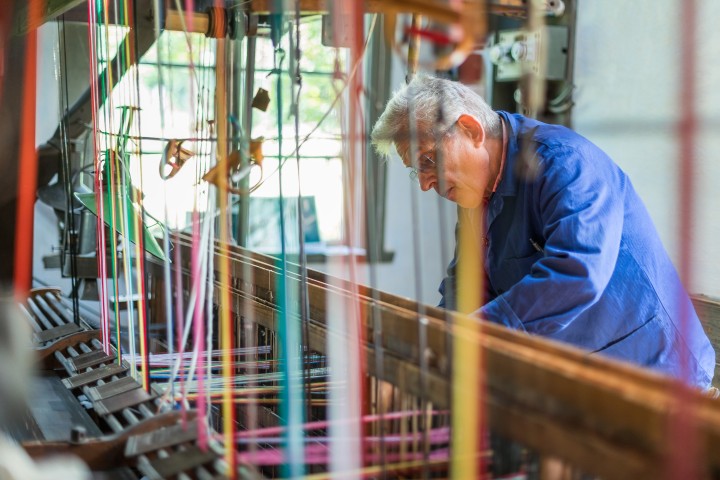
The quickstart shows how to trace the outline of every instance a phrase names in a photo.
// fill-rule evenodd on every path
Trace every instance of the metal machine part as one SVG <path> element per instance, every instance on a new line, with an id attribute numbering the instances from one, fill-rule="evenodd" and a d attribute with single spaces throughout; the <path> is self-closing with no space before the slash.
<path id="1" fill-rule="evenodd" d="M 568 30 L 566 26 L 547 25 L 533 32 L 525 30 L 510 30 L 498 31 L 497 40 L 488 50 L 489 58 L 495 66 L 495 80 L 500 82 L 507 81 L 517 81 L 526 73 L 538 75 L 548 80 L 565 80 L 567 69 L 568 37 Z"/>

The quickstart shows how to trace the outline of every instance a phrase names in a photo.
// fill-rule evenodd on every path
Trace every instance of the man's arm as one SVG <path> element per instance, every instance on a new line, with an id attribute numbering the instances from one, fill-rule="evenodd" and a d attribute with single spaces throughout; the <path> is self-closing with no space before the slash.
<path id="1" fill-rule="evenodd" d="M 439 307 L 451 310 L 457 310 L 458 306 L 457 289 L 457 265 L 459 261 L 458 246 L 458 239 L 460 227 L 460 222 L 467 219 L 467 215 L 480 215 L 481 213 L 475 210 L 469 211 L 458 208 L 458 221 L 455 228 L 455 245 L 454 256 L 446 271 L 447 275 L 442 281 L 438 289 L 441 296 Z M 481 303 L 476 306 L 480 306 L 496 296 L 490 287 L 490 283 L 485 269 L 477 275 L 482 275 L 482 296 L 478 299 Z"/>
<path id="2" fill-rule="evenodd" d="M 479 314 L 486 319 L 517 329 L 550 337 L 562 338 L 562 330 L 575 318 L 597 301 L 606 287 L 614 270 L 618 255 L 623 228 L 625 177 L 604 153 L 595 147 L 588 145 L 578 149 L 566 147 L 560 150 L 538 152 L 543 172 L 533 188 L 533 200 L 538 207 L 543 225 L 544 255 L 532 265 L 530 272 L 508 290 L 478 310 Z M 553 161 L 542 161 L 550 155 Z"/>
<path id="3" fill-rule="evenodd" d="M 455 272 L 457 260 L 457 256 L 456 254 L 447 268 L 447 275 L 441 282 L 438 291 L 441 295 L 441 299 L 437 307 L 453 310 L 456 310 L 456 279 Z"/>

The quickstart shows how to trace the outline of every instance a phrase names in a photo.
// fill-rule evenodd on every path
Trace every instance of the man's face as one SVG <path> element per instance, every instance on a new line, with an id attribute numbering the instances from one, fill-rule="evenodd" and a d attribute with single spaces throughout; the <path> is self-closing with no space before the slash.
<path id="1" fill-rule="evenodd" d="M 433 189 L 440 195 L 456 203 L 464 208 L 474 208 L 480 205 L 484 197 L 488 196 L 490 192 L 489 184 L 491 180 L 489 155 L 484 143 L 472 130 L 473 126 L 469 129 L 458 123 L 438 143 L 422 142 L 418 147 L 416 160 L 412 162 L 409 141 L 401 141 L 396 143 L 397 150 L 406 166 L 417 169 L 417 179 L 423 191 Z"/>

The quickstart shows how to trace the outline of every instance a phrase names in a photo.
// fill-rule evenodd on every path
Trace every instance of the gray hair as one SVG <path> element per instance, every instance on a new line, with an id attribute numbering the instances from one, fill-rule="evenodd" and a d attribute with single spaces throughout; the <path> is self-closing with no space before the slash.
<path id="1" fill-rule="evenodd" d="M 386 156 L 390 154 L 392 146 L 400 140 L 410 138 L 410 134 L 414 132 L 417 140 L 441 138 L 451 128 L 462 114 L 472 114 L 484 127 L 488 136 L 496 139 L 503 134 L 499 115 L 475 92 L 461 83 L 426 75 L 418 75 L 409 84 L 404 85 L 395 92 L 374 127 L 371 136 L 371 140 L 377 152 Z M 414 129 L 410 126 L 411 111 L 415 121 Z"/>

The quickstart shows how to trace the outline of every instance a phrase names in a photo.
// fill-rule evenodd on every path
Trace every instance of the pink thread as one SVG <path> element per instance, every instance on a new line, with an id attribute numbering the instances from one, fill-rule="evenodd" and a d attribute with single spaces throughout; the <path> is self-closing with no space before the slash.
<path id="1" fill-rule="evenodd" d="M 193 313 L 193 348 L 199 352 L 205 352 L 205 343 L 203 298 L 199 293 L 204 282 L 201 278 L 200 259 L 200 229 L 199 212 L 195 209 L 192 215 L 192 226 L 191 279 L 193 291 L 197 292 Z M 195 372 L 197 380 L 197 392 L 196 407 L 198 411 L 197 419 L 198 427 L 198 444 L 202 451 L 207 450 L 208 442 L 207 419 L 207 404 L 205 395 L 204 366 L 203 354 L 198 356 Z"/>
<path id="2" fill-rule="evenodd" d="M 250 464 L 257 466 L 274 466 L 281 465 L 286 462 L 285 458 L 284 451 L 280 449 L 259 450 L 253 453 L 242 452 L 237 454 L 238 461 L 243 463 Z M 328 447 L 324 445 L 313 444 L 305 446 L 305 464 L 310 465 L 326 465 L 329 461 L 329 454 Z M 426 458 L 423 452 L 408 452 L 403 454 L 397 453 L 385 453 L 383 457 L 387 463 L 395 462 L 424 460 Z M 449 458 L 449 451 L 446 447 L 429 452 L 427 459 L 431 461 L 447 461 Z M 381 460 L 381 456 L 376 453 L 367 453 L 363 455 L 363 460 L 369 464 L 376 464 Z M 371 476 L 377 476 L 376 472 Z"/>
<path id="3" fill-rule="evenodd" d="M 88 13 L 88 38 L 90 53 L 90 80 L 92 123 L 94 128 L 92 129 L 93 147 L 96 172 L 94 186 L 98 196 L 98 219 L 96 226 L 98 269 L 98 274 L 100 281 L 100 299 L 101 333 L 103 348 L 106 354 L 111 355 L 110 327 L 109 316 L 107 308 L 107 284 L 106 243 L 104 225 L 104 210 L 100 177 L 101 168 L 99 162 L 99 153 L 96 135 L 97 129 L 97 119 L 96 115 L 98 110 L 97 83 L 98 74 L 97 69 L 96 37 L 95 30 L 97 23 L 96 13 L 91 0 L 87 2 Z"/>
<path id="4" fill-rule="evenodd" d="M 395 412 L 385 413 L 381 415 L 378 414 L 366 415 L 362 417 L 362 423 L 367 423 L 381 420 L 390 420 L 423 415 L 424 411 L 404 411 L 402 412 Z M 237 432 L 235 436 L 236 440 L 243 438 L 253 438 L 261 436 L 266 436 L 281 435 L 284 431 L 284 427 L 267 427 L 265 428 Z M 326 420 L 306 423 L 304 424 L 303 429 L 306 430 L 321 429 L 326 428 L 332 424 L 336 425 L 346 423 L 354 423 L 358 419 L 347 419 L 342 421 L 332 422 Z M 446 415 L 448 411 L 434 411 L 431 415 Z"/>
<path id="5" fill-rule="evenodd" d="M 427 432 L 415 432 L 402 435 L 398 434 L 378 436 L 366 436 L 366 442 L 374 444 L 384 444 L 390 447 L 400 445 L 407 442 L 420 441 L 425 439 L 426 435 L 430 444 L 440 444 L 449 442 L 450 438 L 450 427 L 443 427 L 431 430 Z M 246 440 L 242 444 L 256 443 L 277 444 L 284 441 L 283 436 L 275 436 L 271 437 L 259 437 Z M 322 443 L 330 441 L 331 437 L 316 437 L 305 437 L 306 442 Z"/>
<path id="6" fill-rule="evenodd" d="M 184 327 L 182 284 L 181 266 L 181 262 L 179 242 L 179 237 L 176 232 L 175 237 L 177 247 L 174 249 L 174 258 L 175 266 L 174 270 L 175 282 L 175 305 L 176 327 L 176 333 L 177 343 L 176 350 L 181 357 L 179 373 L 180 383 L 180 393 L 181 397 L 185 398 L 185 364 L 183 335 Z M 181 416 L 183 428 L 186 428 L 187 414 L 184 402 L 181 402 Z"/>
<path id="7" fill-rule="evenodd" d="M 693 276 L 693 231 L 695 219 L 695 192 L 696 150 L 698 119 L 696 108 L 697 26 L 697 2 L 692 0 L 677 3 L 681 11 L 680 24 L 681 59 L 680 78 L 680 96 L 679 145 L 680 149 L 679 204 L 680 245 L 679 250 L 679 276 L 683 285 L 688 289 Z M 675 401 L 675 411 L 670 414 L 668 439 L 674 444 L 682 445 L 682 448 L 669 448 L 667 478 L 699 478 L 701 474 L 698 468 L 699 444 L 691 398 L 691 391 L 686 384 L 678 382 Z M 680 378 L 685 382 L 689 377 L 690 369 L 688 363 L 690 352 L 687 343 L 683 340 L 689 330 L 690 312 L 691 307 L 679 307 L 680 321 L 678 348 L 680 361 Z M 677 294 L 678 299 L 684 299 L 686 293 L 681 285 Z"/>

